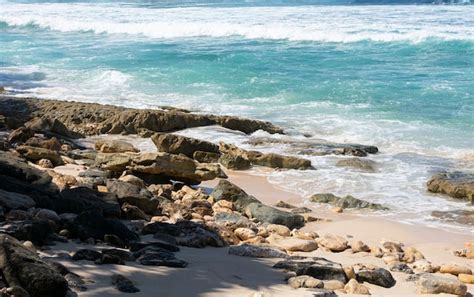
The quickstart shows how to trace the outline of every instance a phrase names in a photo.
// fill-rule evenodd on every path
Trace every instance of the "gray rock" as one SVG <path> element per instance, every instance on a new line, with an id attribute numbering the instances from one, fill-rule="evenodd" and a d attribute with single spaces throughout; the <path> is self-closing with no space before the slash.
<path id="1" fill-rule="evenodd" d="M 260 258 L 286 258 L 289 256 L 284 252 L 276 249 L 272 247 L 266 246 L 260 246 L 248 244 L 241 244 L 243 245 L 230 246 L 228 253 L 231 255 Z"/>
<path id="2" fill-rule="evenodd" d="M 35 202 L 32 198 L 28 196 L 23 194 L 10 192 L 0 189 L 0 205 L 6 209 L 28 209 L 35 206 Z"/>
<path id="3" fill-rule="evenodd" d="M 252 203 L 261 203 L 256 198 L 248 194 L 243 190 L 234 184 L 226 180 L 220 180 L 217 186 L 213 190 L 210 195 L 216 199 L 216 201 L 222 200 L 227 200 L 232 202 L 238 211 L 243 212 L 248 205 Z"/>
<path id="4" fill-rule="evenodd" d="M 345 209 L 348 208 L 355 208 L 360 209 L 365 208 L 377 210 L 387 210 L 387 208 L 379 204 L 368 202 L 348 195 L 344 197 L 338 197 L 333 194 L 329 193 L 325 193 L 323 194 L 316 194 L 312 196 L 309 201 L 319 203 L 325 203 Z"/>
<path id="5" fill-rule="evenodd" d="M 159 151 L 174 154 L 182 154 L 188 157 L 193 158 L 193 154 L 198 151 L 208 152 L 213 153 L 219 153 L 219 149 L 218 145 L 205 141 L 197 139 L 174 134 L 168 133 L 157 133 L 151 137 L 153 142 Z"/>
<path id="6" fill-rule="evenodd" d="M 0 237 L 0 269 L 7 284 L 20 286 L 26 290 L 31 297 L 42 297 L 46 296 L 53 297 L 65 297 L 68 288 L 68 284 L 64 277 L 48 264 L 40 259 L 36 254 L 25 247 L 16 239 L 7 235 L 3 234 Z"/>
<path id="7" fill-rule="evenodd" d="M 73 253 L 72 258 L 72 260 L 77 261 L 84 260 L 91 261 L 95 261 L 101 258 L 102 256 L 103 255 L 99 252 L 94 250 L 88 249 L 80 249 Z"/>
<path id="8" fill-rule="evenodd" d="M 465 296 L 467 292 L 467 286 L 456 279 L 452 279 L 431 274 L 425 273 L 418 278 L 417 283 L 418 292 L 422 294 L 438 294 L 443 293 L 452 294 L 460 296 Z"/>
<path id="9" fill-rule="evenodd" d="M 332 290 L 323 289 L 317 288 L 318 289 L 313 289 L 307 290 L 313 294 L 313 297 L 337 297 L 337 294 Z"/>
<path id="10" fill-rule="evenodd" d="M 390 288 L 394 286 L 396 282 L 391 273 L 387 270 L 383 268 L 363 268 L 356 273 L 358 282 L 366 282 L 386 288 Z"/>
<path id="11" fill-rule="evenodd" d="M 245 212 L 248 217 L 253 218 L 260 222 L 272 224 L 277 224 L 286 226 L 291 229 L 295 228 L 299 228 L 304 226 L 304 217 L 300 215 L 287 212 L 259 203 L 251 203 L 246 207 Z"/>
<path id="12" fill-rule="evenodd" d="M 310 261 L 285 260 L 278 262 L 272 267 L 279 269 L 283 269 L 295 272 L 297 276 L 302 275 L 307 275 L 311 276 L 320 280 L 338 280 L 344 283 L 347 283 L 347 278 L 343 268 L 340 264 L 333 262 L 323 258 L 314 258 Z"/>
<path id="13" fill-rule="evenodd" d="M 140 291 L 133 283 L 133 282 L 124 276 L 119 274 L 115 274 L 111 276 L 112 282 L 112 283 L 116 288 L 118 290 L 121 292 L 128 293 L 135 293 Z"/>
<path id="14" fill-rule="evenodd" d="M 397 262 L 389 265 L 389 270 L 393 272 L 400 272 L 408 274 L 412 274 L 414 273 L 412 269 L 406 264 L 401 262 Z"/>
<path id="15" fill-rule="evenodd" d="M 375 170 L 376 163 L 373 161 L 369 160 L 365 160 L 358 158 L 350 158 L 352 159 L 347 159 L 339 160 L 336 164 L 336 166 L 341 167 L 348 167 L 355 168 L 361 170 L 370 172 L 374 172 Z"/>

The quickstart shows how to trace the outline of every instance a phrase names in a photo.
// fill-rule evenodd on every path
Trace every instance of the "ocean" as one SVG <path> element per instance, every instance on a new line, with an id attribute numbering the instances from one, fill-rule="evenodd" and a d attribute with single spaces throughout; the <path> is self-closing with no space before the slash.
<path id="1" fill-rule="evenodd" d="M 248 141 L 262 137 L 376 145 L 381 153 L 367 157 L 377 163 L 377 172 L 369 173 L 334 166 L 343 156 L 302 156 L 311 159 L 316 170 L 266 172 L 256 168 L 253 174 L 264 174 L 276 186 L 308 197 L 315 193 L 330 192 L 339 195 L 350 195 L 390 207 L 390 212 L 363 215 L 382 216 L 409 224 L 421 224 L 463 233 L 473 232 L 472 227 L 436 220 L 429 214 L 434 210 L 473 209 L 464 202 L 426 192 L 426 183 L 432 174 L 442 171 L 474 171 L 474 5 L 350 5 L 343 3 L 300 1 L 51 1 L 0 1 L 0 85 L 16 96 L 30 96 L 111 104 L 142 108 L 171 105 L 203 112 L 237 115 L 267 120 L 286 128 L 289 135 L 271 136 L 261 131 L 249 136 L 213 127 L 188 130 L 182 134 L 218 142 L 225 141 L 267 152 L 292 153 L 290 145 L 264 144 L 254 147 Z"/>

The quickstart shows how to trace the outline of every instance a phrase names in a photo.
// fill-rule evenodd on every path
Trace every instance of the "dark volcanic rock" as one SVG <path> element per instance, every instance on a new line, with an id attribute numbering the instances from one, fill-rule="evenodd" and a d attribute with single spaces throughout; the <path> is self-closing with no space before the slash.
<path id="1" fill-rule="evenodd" d="M 62 275 L 55 271 L 55 269 L 42 260 L 34 253 L 26 248 L 19 242 L 16 239 L 4 234 L 0 236 L 0 268 L 7 286 L 18 286 L 22 287 L 29 293 L 31 297 L 65 297 L 68 289 L 68 284 Z"/>
<path id="2" fill-rule="evenodd" d="M 342 197 L 335 196 L 334 194 L 328 193 L 321 194 L 316 194 L 311 197 L 310 201 L 318 203 L 326 203 L 331 205 L 340 207 L 345 209 L 348 208 L 355 208 L 360 209 L 365 208 L 377 210 L 386 210 L 389 209 L 379 204 L 373 203 L 358 199 L 349 195 Z"/>
<path id="3" fill-rule="evenodd" d="M 338 280 L 344 283 L 348 281 L 345 273 L 341 265 L 323 258 L 313 258 L 313 260 L 309 261 L 283 260 L 277 263 L 272 267 L 279 269 L 283 269 L 295 272 L 297 276 L 298 275 L 308 275 L 321 280 Z"/>
<path id="4" fill-rule="evenodd" d="M 465 173 L 461 172 L 455 172 L 451 173 L 443 173 L 435 175 L 428 181 L 427 185 L 429 192 L 441 193 L 446 194 L 454 198 L 466 199 L 474 203 L 474 174 Z"/>
<path id="5" fill-rule="evenodd" d="M 63 190 L 60 195 L 60 199 L 57 199 L 54 204 L 54 209 L 59 213 L 74 213 L 79 214 L 82 212 L 92 210 L 101 210 L 106 217 L 120 217 L 121 212 L 119 203 L 117 202 L 117 198 L 114 194 L 98 192 L 94 190 L 84 187 L 76 187 L 78 188 L 67 189 Z"/>
<path id="6" fill-rule="evenodd" d="M 198 151 L 214 153 L 219 153 L 219 146 L 210 142 L 205 141 L 179 135 L 168 133 L 157 133 L 151 137 L 152 141 L 160 152 L 165 152 L 173 154 L 183 154 L 191 158 L 193 158 L 194 153 Z"/>

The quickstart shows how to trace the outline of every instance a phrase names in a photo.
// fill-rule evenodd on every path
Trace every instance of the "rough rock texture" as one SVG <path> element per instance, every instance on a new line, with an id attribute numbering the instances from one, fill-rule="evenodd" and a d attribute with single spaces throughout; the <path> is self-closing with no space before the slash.
<path id="1" fill-rule="evenodd" d="M 334 235 L 327 234 L 321 238 L 318 238 L 318 243 L 331 251 L 336 252 L 341 252 L 347 249 L 348 247 L 348 241 L 342 237 Z"/>
<path id="2" fill-rule="evenodd" d="M 189 157 L 189 158 L 193 158 L 194 153 L 198 151 L 206 152 L 211 153 L 219 153 L 219 146 L 210 142 L 184 136 L 168 133 L 155 133 L 151 138 L 153 142 L 159 151 L 174 154 L 183 154 Z"/>
<path id="3" fill-rule="evenodd" d="M 129 293 L 135 293 L 140 291 L 133 283 L 133 282 L 124 276 L 122 275 L 115 274 L 111 276 L 112 282 L 112 283 L 120 292 Z"/>
<path id="4" fill-rule="evenodd" d="M 138 150 L 131 144 L 125 141 L 119 140 L 102 139 L 95 142 L 95 149 L 98 151 L 105 153 L 115 153 L 134 152 L 138 152 Z"/>
<path id="5" fill-rule="evenodd" d="M 328 193 L 321 194 L 315 194 L 311 196 L 310 201 L 318 203 L 325 203 L 345 209 L 348 208 L 367 208 L 377 210 L 387 210 L 387 208 L 379 204 L 373 203 L 358 199 L 349 195 L 342 197 L 335 196 L 334 194 Z"/>
<path id="6" fill-rule="evenodd" d="M 268 122 L 229 116 L 223 116 L 205 115 L 189 113 L 178 110 L 142 110 L 106 105 L 87 103 L 49 100 L 30 98 L 17 98 L 1 97 L 0 102 L 0 109 L 5 117 L 14 117 L 24 122 L 33 118 L 46 116 L 56 119 L 64 124 L 70 130 L 87 135 L 106 134 L 146 134 L 150 132 L 170 132 L 194 127 L 214 125 L 220 125 L 229 129 L 242 131 L 249 134 L 261 129 L 270 133 L 283 133 L 282 129 Z"/>
<path id="7" fill-rule="evenodd" d="M 378 148 L 374 146 L 355 144 L 349 144 L 331 143 L 326 141 L 316 140 L 308 140 L 302 141 L 265 137 L 251 139 L 248 143 L 256 146 L 260 145 L 279 144 L 284 144 L 289 145 L 289 152 L 306 155 L 313 155 L 318 156 L 331 154 L 340 155 L 351 155 L 359 157 L 364 157 L 370 154 L 375 154 L 378 152 Z"/>
<path id="8" fill-rule="evenodd" d="M 218 161 L 223 166 L 228 169 L 235 170 L 245 170 L 250 168 L 251 164 L 249 160 L 241 156 L 237 155 L 236 155 L 225 154 L 221 155 Z"/>
<path id="9" fill-rule="evenodd" d="M 375 170 L 376 163 L 374 161 L 361 159 L 362 158 L 350 158 L 352 159 L 347 159 L 339 160 L 336 164 L 336 166 L 341 167 L 349 167 L 369 172 L 374 172 Z"/>
<path id="10" fill-rule="evenodd" d="M 427 185 L 428 191 L 436 193 L 443 193 L 455 198 L 464 199 L 471 201 L 471 203 L 474 203 L 474 174 L 465 173 L 461 172 L 454 172 L 450 173 L 443 173 L 435 175 L 428 181 Z"/>
<path id="11" fill-rule="evenodd" d="M 68 285 L 64 277 L 55 271 L 52 267 L 42 260 L 34 253 L 25 247 L 18 241 L 14 238 L 3 234 L 0 237 L 0 270 L 2 271 L 5 282 L 9 287 L 18 286 L 22 287 L 28 292 L 31 297 L 62 297 L 66 296 Z"/>
<path id="12" fill-rule="evenodd" d="M 318 244 L 314 240 L 310 240 L 302 239 L 291 237 L 283 237 L 274 233 L 273 235 L 268 236 L 267 240 L 269 243 L 285 250 L 294 252 L 297 251 L 306 252 L 310 252 L 318 248 Z"/>
<path id="13" fill-rule="evenodd" d="M 322 281 L 310 276 L 305 275 L 301 275 L 301 276 L 292 277 L 288 279 L 288 285 L 295 289 L 300 288 L 321 288 L 325 285 Z"/>
<path id="14" fill-rule="evenodd" d="M 357 276 L 357 280 L 360 282 L 366 282 L 386 288 L 390 288 L 394 286 L 396 282 L 391 273 L 387 270 L 383 268 L 375 267 L 363 267 L 356 272 Z"/>
<path id="15" fill-rule="evenodd" d="M 51 208 L 53 202 L 57 197 L 58 188 L 51 183 L 52 177 L 45 172 L 31 166 L 26 163 L 21 159 L 12 154 L 12 153 L 0 151 L 0 189 L 10 192 L 23 194 L 28 196 L 34 200 L 37 207 L 47 208 Z"/>
<path id="16" fill-rule="evenodd" d="M 302 275 L 307 275 L 311 276 L 320 280 L 338 280 L 344 283 L 347 283 L 347 278 L 343 268 L 340 264 L 333 262 L 323 258 L 314 258 L 310 261 L 284 260 L 277 263 L 272 267 L 279 269 L 283 269 L 295 272 L 297 276 Z"/>
<path id="17" fill-rule="evenodd" d="M 16 150 L 25 158 L 28 160 L 35 162 L 44 159 L 50 160 L 54 165 L 58 166 L 63 164 L 60 154 L 56 151 L 39 147 L 37 147 L 22 145 L 24 146 L 19 146 Z"/>
<path id="18" fill-rule="evenodd" d="M 137 174 L 158 175 L 166 176 L 176 180 L 199 182 L 207 180 L 211 180 L 217 177 L 226 177 L 222 171 L 218 164 L 199 163 L 183 155 L 176 155 L 160 152 L 155 153 L 139 153 L 135 154 L 131 153 L 98 153 L 96 159 L 96 166 L 100 166 L 102 169 L 109 170 L 120 173 L 127 169 Z"/>
<path id="19" fill-rule="evenodd" d="M 259 203 L 261 202 L 252 196 L 247 194 L 246 192 L 236 185 L 226 180 L 220 180 L 217 186 L 213 190 L 210 195 L 217 201 L 222 200 L 232 201 L 236 209 L 241 212 L 244 212 L 247 206 L 252 203 Z"/>
<path id="20" fill-rule="evenodd" d="M 418 292 L 422 294 L 436 294 L 443 293 L 452 294 L 460 296 L 465 296 L 467 292 L 467 288 L 465 284 L 463 284 L 457 280 L 439 276 L 427 273 L 422 274 L 417 282 Z"/>
<path id="21" fill-rule="evenodd" d="M 291 229 L 295 228 L 299 228 L 304 226 L 304 217 L 298 214 L 295 214 L 277 209 L 260 203 L 251 203 L 246 207 L 245 211 L 246 215 L 250 218 L 254 218 L 260 222 L 272 224 L 278 224 L 286 226 Z"/>
<path id="22" fill-rule="evenodd" d="M 60 194 L 60 198 L 54 201 L 54 210 L 59 213 L 74 213 L 79 214 L 85 211 L 94 210 L 100 210 L 105 216 L 112 217 L 120 217 L 120 206 L 115 195 L 111 193 L 103 193 L 84 187 L 76 187 L 78 188 L 65 189 Z"/>
<path id="23" fill-rule="evenodd" d="M 248 244 L 241 244 L 243 245 L 233 246 L 230 247 L 228 253 L 231 255 L 250 257 L 263 258 L 287 258 L 288 256 L 287 254 L 272 247 L 252 245 Z"/>

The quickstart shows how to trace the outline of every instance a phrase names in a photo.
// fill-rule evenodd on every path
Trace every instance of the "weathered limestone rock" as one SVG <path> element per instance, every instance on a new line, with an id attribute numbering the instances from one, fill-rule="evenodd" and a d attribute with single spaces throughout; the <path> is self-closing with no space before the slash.
<path id="1" fill-rule="evenodd" d="M 219 159 L 220 155 L 220 153 L 215 153 L 199 151 L 195 151 L 192 156 L 195 161 L 202 163 L 217 163 Z"/>
<path id="2" fill-rule="evenodd" d="M 366 244 L 361 241 L 355 241 L 350 244 L 350 246 L 352 250 L 352 252 L 356 253 L 361 252 L 370 252 L 370 248 Z"/>
<path id="3" fill-rule="evenodd" d="M 436 294 L 443 293 L 452 294 L 460 296 L 465 296 L 467 292 L 467 288 L 465 284 L 463 284 L 457 280 L 452 279 L 439 276 L 427 273 L 422 274 L 417 282 L 418 292 L 422 294 Z"/>
<path id="4" fill-rule="evenodd" d="M 443 173 L 435 175 L 427 182 L 428 191 L 436 193 L 443 193 L 455 198 L 465 199 L 470 201 L 474 203 L 474 174 L 470 174 L 461 172 L 454 172 L 450 173 Z"/>
<path id="5" fill-rule="evenodd" d="M 341 252 L 347 249 L 348 248 L 348 244 L 347 240 L 339 236 L 329 234 L 325 234 L 322 238 L 318 238 L 317 241 L 320 245 L 334 252 Z"/>
<path id="6" fill-rule="evenodd" d="M 219 153 L 219 146 L 210 142 L 205 141 L 189 137 L 168 133 L 157 133 L 151 137 L 153 142 L 159 151 L 174 154 L 181 154 L 185 155 L 190 158 L 193 158 L 194 153 L 198 151 L 214 153 Z"/>
<path id="7" fill-rule="evenodd" d="M 252 230 L 247 228 L 238 228 L 234 230 L 234 234 L 239 238 L 244 241 L 255 237 L 258 235 Z"/>
<path id="8" fill-rule="evenodd" d="M 27 141 L 29 139 L 34 136 L 34 132 L 30 129 L 23 127 L 21 127 L 17 129 L 12 131 L 7 138 L 8 142 L 13 144 L 16 143 L 23 143 Z"/>
<path id="9" fill-rule="evenodd" d="M 307 240 L 290 237 L 283 237 L 276 234 L 272 234 L 267 239 L 269 243 L 283 249 L 287 251 L 293 251 L 310 252 L 317 249 L 319 245 L 313 240 Z"/>
<path id="10" fill-rule="evenodd" d="M 465 274 L 472 274 L 472 270 L 468 267 L 467 266 L 463 266 L 456 264 L 445 264 L 440 266 L 440 270 L 438 270 L 442 273 L 446 273 L 454 275 Z"/>
<path id="11" fill-rule="evenodd" d="M 323 282 L 323 286 L 325 289 L 332 290 L 340 290 L 344 289 L 345 284 L 342 282 L 338 280 L 324 280 Z"/>
<path id="12" fill-rule="evenodd" d="M 325 203 L 345 209 L 346 208 L 367 208 L 377 210 L 386 210 L 389 209 L 379 204 L 373 203 L 358 199 L 349 195 L 343 197 L 339 197 L 329 193 L 323 194 L 316 194 L 310 197 L 310 201 L 318 203 Z"/>
<path id="13" fill-rule="evenodd" d="M 28 292 L 31 297 L 42 297 L 46 296 L 55 297 L 65 297 L 68 289 L 68 285 L 65 279 L 50 266 L 39 258 L 36 254 L 25 247 L 16 239 L 4 234 L 0 234 L 0 266 L 5 282 L 10 287 L 18 286 L 23 288 Z"/>
<path id="14" fill-rule="evenodd" d="M 370 295 L 370 293 L 369 288 L 363 285 L 358 283 L 355 279 L 350 279 L 348 283 L 344 286 L 344 290 L 346 294 L 355 294 L 366 295 Z"/>
<path id="15" fill-rule="evenodd" d="M 310 276 L 306 275 L 300 275 L 302 276 L 297 276 L 289 278 L 288 281 L 288 285 L 295 289 L 300 288 L 323 288 L 324 285 L 322 281 Z"/>
<path id="16" fill-rule="evenodd" d="M 238 155 L 222 154 L 219 159 L 218 162 L 226 168 L 228 169 L 235 170 L 246 170 L 250 168 L 251 164 L 249 160 L 243 157 Z"/>
<path id="17" fill-rule="evenodd" d="M 47 159 L 51 161 L 54 165 L 58 166 L 63 164 L 63 162 L 59 153 L 55 151 L 38 147 L 35 147 L 23 145 L 24 146 L 18 146 L 16 150 L 26 159 L 31 161 L 36 162 L 42 159 Z"/>
<path id="18" fill-rule="evenodd" d="M 103 153 L 113 153 L 138 152 L 139 150 L 137 149 L 131 144 L 125 141 L 119 140 L 105 139 L 101 139 L 95 142 L 95 149 Z"/>
<path id="19" fill-rule="evenodd" d="M 275 224 L 269 224 L 266 228 L 266 229 L 270 234 L 274 233 L 281 236 L 287 237 L 291 235 L 291 232 L 289 228 L 283 225 Z"/>
<path id="20" fill-rule="evenodd" d="M 466 274 L 460 273 L 459 275 L 458 273 L 458 278 L 462 283 L 469 284 L 474 284 L 474 275 L 470 274 Z"/>

